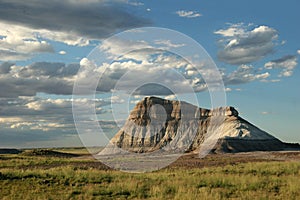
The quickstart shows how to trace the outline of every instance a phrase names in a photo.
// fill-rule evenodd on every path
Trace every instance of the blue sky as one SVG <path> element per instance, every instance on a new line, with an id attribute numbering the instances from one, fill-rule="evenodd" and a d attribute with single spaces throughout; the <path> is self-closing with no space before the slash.
<path id="1" fill-rule="evenodd" d="M 111 55 L 117 55 L 121 47 L 115 42 L 102 42 L 107 38 L 128 29 L 146 27 L 158 27 L 171 29 L 187 35 L 203 46 L 221 71 L 226 90 L 227 104 L 236 107 L 244 118 L 282 140 L 290 142 L 300 142 L 299 130 L 300 94 L 299 90 L 300 80 L 299 60 L 300 52 L 299 40 L 300 30 L 298 26 L 300 2 L 295 0 L 279 1 L 241 1 L 237 0 L 219 1 L 195 1 L 164 0 L 160 1 L 90 0 L 86 1 L 74 0 L 40 2 L 36 0 L 1 0 L 0 6 L 0 147 L 74 146 L 81 145 L 73 121 L 71 96 L 75 79 L 79 68 L 86 65 L 86 57 L 98 45 L 104 49 L 110 47 Z M 96 104 L 97 116 L 107 129 L 111 128 L 109 104 L 113 101 L 116 106 L 124 103 L 121 96 L 110 99 L 111 92 L 105 92 L 107 88 L 112 89 L 107 85 L 99 88 Z M 204 85 L 195 85 L 200 106 L 211 108 L 209 95 Z M 126 64 L 137 55 L 131 55 L 122 63 L 116 63 L 109 77 L 124 69 L 131 70 Z M 177 48 L 176 44 L 157 38 L 156 44 Z M 133 98 L 130 107 L 144 95 L 140 94 Z M 82 98 L 77 101 L 89 104 L 90 100 Z M 140 70 L 136 70 L 133 74 L 138 78 Z M 163 55 L 167 58 L 178 59 L 170 55 Z M 134 44 L 147 47 L 146 43 Z M 171 60 L 172 65 L 179 60 Z M 130 63 L 133 69 L 136 63 Z M 156 52 L 156 59 L 160 55 Z"/>

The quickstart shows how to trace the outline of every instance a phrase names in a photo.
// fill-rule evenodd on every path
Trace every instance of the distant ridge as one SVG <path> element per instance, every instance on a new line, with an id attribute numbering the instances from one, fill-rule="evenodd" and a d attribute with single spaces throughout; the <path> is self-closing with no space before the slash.
<path id="1" fill-rule="evenodd" d="M 18 154 L 22 152 L 21 150 L 10 148 L 0 148 L 0 154 Z"/>
<path id="2" fill-rule="evenodd" d="M 69 153 L 65 153 L 57 151 L 46 149 L 34 149 L 32 150 L 28 150 L 23 152 L 22 155 L 29 156 L 42 156 L 59 157 L 76 157 L 80 155 Z"/>
<path id="3" fill-rule="evenodd" d="M 211 110 L 197 107 L 191 104 L 184 102 L 167 100 L 155 97 L 145 97 L 142 101 L 138 102 L 130 114 L 126 122 L 119 132 L 112 138 L 111 143 L 120 148 L 133 152 L 152 152 L 172 144 L 171 146 L 178 149 L 185 148 L 185 152 L 198 151 L 205 139 L 208 132 L 212 132 L 217 133 L 218 137 L 216 144 L 211 148 L 211 152 L 220 153 L 259 151 L 300 150 L 300 144 L 295 144 L 285 143 L 264 131 L 240 117 L 238 111 L 233 107 L 224 107 Z M 213 119 L 218 116 L 223 118 L 222 124 L 215 124 Z M 190 144 L 187 148 L 186 149 L 186 144 Z M 184 116 L 187 120 L 183 121 Z M 190 136 L 193 132 L 194 137 Z"/>

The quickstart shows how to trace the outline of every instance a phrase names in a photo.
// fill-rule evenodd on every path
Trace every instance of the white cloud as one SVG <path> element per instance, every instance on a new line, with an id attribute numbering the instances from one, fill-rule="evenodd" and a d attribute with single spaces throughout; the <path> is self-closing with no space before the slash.
<path id="1" fill-rule="evenodd" d="M 180 10 L 176 12 L 177 15 L 181 17 L 190 18 L 194 18 L 202 16 L 203 15 L 197 12 L 193 11 L 191 11 Z"/>
<path id="2" fill-rule="evenodd" d="M 247 64 L 252 62 L 257 61 L 263 58 L 274 51 L 274 48 L 276 44 L 276 40 L 278 39 L 278 34 L 276 30 L 270 27 L 266 26 L 260 26 L 252 28 L 252 25 L 246 26 L 243 24 L 234 24 L 226 29 L 222 29 L 214 32 L 223 37 L 219 39 L 220 50 L 219 48 L 218 56 L 219 60 L 231 64 L 239 65 L 242 64 Z"/>
<path id="3" fill-rule="evenodd" d="M 238 69 L 229 74 L 224 74 L 223 78 L 225 85 L 231 85 L 242 84 L 255 81 L 257 80 L 261 81 L 265 80 L 270 76 L 269 72 L 262 72 L 261 70 L 257 69 L 250 65 L 242 65 L 238 67 Z"/>
<path id="4" fill-rule="evenodd" d="M 86 46 L 90 44 L 90 41 L 91 39 L 87 37 L 81 36 L 75 33 L 71 34 L 67 32 L 59 31 L 40 30 L 32 30 L 37 33 L 42 37 L 55 41 L 67 44 L 67 45 L 78 46 Z"/>
<path id="5" fill-rule="evenodd" d="M 135 91 L 134 95 L 171 95 L 174 93 L 182 93 L 186 92 L 186 88 L 191 87 L 198 93 L 207 89 L 207 85 L 201 76 L 205 73 L 206 77 L 215 76 L 212 72 L 206 69 L 201 71 L 201 74 L 194 69 L 185 61 L 173 55 L 167 54 L 164 52 L 144 52 L 146 56 L 142 56 L 137 52 L 132 55 L 128 54 L 126 58 L 116 61 L 109 65 L 105 64 L 107 67 L 101 77 L 102 83 L 97 87 L 98 91 L 122 90 L 130 93 Z M 267 71 L 263 71 L 263 69 L 256 69 L 250 65 L 241 65 L 239 68 L 231 73 L 222 72 L 225 85 L 232 85 L 243 84 L 255 81 L 267 81 L 271 74 Z M 175 92 L 163 87 L 165 86 L 171 86 L 177 90 Z M 161 86 L 155 85 L 157 83 L 163 86 Z M 99 67 L 103 69 L 106 67 Z M 126 59 L 130 57 L 130 60 Z"/>
<path id="6" fill-rule="evenodd" d="M 159 83 L 167 86 L 169 85 L 176 86 L 179 93 L 180 93 L 186 90 L 184 88 L 191 86 L 196 91 L 200 92 L 207 89 L 207 85 L 201 76 L 205 75 L 207 77 L 214 76 L 214 73 L 207 69 L 203 63 L 198 65 L 204 68 L 200 73 L 192 66 L 184 60 L 175 55 L 162 51 L 153 50 L 153 47 L 144 41 L 139 41 L 137 42 L 120 40 L 106 40 L 99 48 L 113 57 L 111 58 L 115 58 L 125 53 L 122 52 L 130 51 L 134 49 L 141 49 L 124 55 L 111 64 L 105 64 L 105 67 L 99 67 L 103 69 L 107 66 L 107 69 L 102 77 L 104 81 L 98 89 L 100 91 L 109 91 L 114 89 L 116 83 L 122 81 L 120 88 L 130 91 L 140 84 L 141 85 L 151 83 L 151 84 L 138 89 L 136 94 L 145 95 L 170 95 L 173 93 L 169 89 L 165 89 L 157 87 L 152 83 Z M 225 85 L 231 85 L 242 84 L 254 81 L 266 81 L 271 76 L 270 72 L 257 69 L 250 65 L 241 65 L 239 68 L 231 73 L 222 72 Z M 156 40 L 154 44 L 162 45 L 164 49 L 171 48 L 177 48 L 183 45 L 181 44 L 174 44 L 167 40 Z M 178 75 L 183 76 L 184 80 L 178 79 Z M 259 30 L 254 30 L 254 32 L 259 32 Z"/>
<path id="7" fill-rule="evenodd" d="M 5 113 L 1 113 L 0 117 L 0 121 L 1 127 L 8 127 L 12 129 L 42 130 L 43 131 L 58 130 L 56 131 L 62 130 L 66 131 L 67 130 L 75 131 L 72 109 L 72 102 L 75 101 L 81 104 L 90 105 L 95 105 L 95 109 L 97 114 L 101 114 L 105 112 L 102 108 L 103 106 L 108 105 L 108 102 L 100 99 L 73 99 L 75 100 L 67 99 L 43 99 L 35 97 L 29 97 L 25 98 L 21 98 L 9 99 L 0 98 L 1 109 L 5 111 Z M 81 115 L 82 119 L 88 120 L 90 116 L 82 116 Z M 83 115 L 88 113 L 82 112 Z"/>
<path id="8" fill-rule="evenodd" d="M 97 91 L 104 92 L 109 92 L 115 88 L 117 82 L 122 81 L 121 89 L 128 91 L 146 83 L 160 83 L 164 85 L 172 85 L 179 92 L 186 91 L 186 87 L 190 86 L 205 89 L 205 87 L 198 87 L 204 83 L 197 81 L 197 77 L 189 76 L 184 81 L 182 71 L 185 69 L 187 64 L 185 60 L 179 59 L 174 55 L 168 55 L 163 52 L 142 51 L 141 54 L 135 51 L 132 55 L 128 55 L 123 60 L 119 60 L 110 64 L 105 64 L 97 68 L 92 65 L 87 58 L 81 60 L 80 65 L 76 64 L 66 65 L 63 63 L 54 63 L 40 62 L 25 66 L 19 66 L 9 63 L 2 63 L 0 66 L 0 97 L 7 97 L 15 98 L 21 96 L 34 96 L 39 93 L 71 95 L 73 91 L 73 86 L 75 79 L 82 84 L 90 85 L 91 81 L 91 77 L 95 77 L 95 74 L 101 73 L 108 66 L 102 77 L 103 82 L 97 86 Z M 156 86 L 152 87 L 148 86 L 140 89 L 137 93 L 150 95 L 157 92 L 160 94 L 171 94 L 168 89 Z M 138 61 L 126 59 L 129 57 Z M 81 65 L 81 71 L 78 70 Z M 114 54 L 116 50 L 112 50 Z"/>
<path id="9" fill-rule="evenodd" d="M 119 57 L 120 56 L 129 56 L 127 55 L 123 55 L 125 51 L 126 52 L 132 52 L 130 53 L 130 55 L 134 55 L 137 59 L 138 56 L 141 56 L 141 59 L 144 59 L 144 54 L 140 50 L 138 54 L 133 54 L 135 53 L 131 51 L 137 50 L 135 49 L 147 49 L 146 54 L 146 57 L 149 53 L 147 52 L 149 51 L 148 49 L 153 48 L 147 42 L 143 41 L 135 41 L 120 39 L 114 38 L 112 39 L 108 39 L 103 41 L 99 48 L 100 48 L 100 50 L 108 54 L 109 57 L 115 59 Z"/>
<path id="10" fill-rule="evenodd" d="M 115 104 L 118 103 L 116 104 L 124 103 L 124 99 L 122 99 L 118 96 L 113 96 L 110 98 L 111 102 L 111 103 Z"/>
<path id="11" fill-rule="evenodd" d="M 61 55 L 64 55 L 68 53 L 65 51 L 59 51 L 60 56 Z"/>
<path id="12" fill-rule="evenodd" d="M 147 62 L 152 59 L 150 57 L 156 54 L 159 55 L 163 54 L 165 52 L 170 52 L 170 50 L 186 46 L 184 43 L 174 43 L 167 39 L 157 39 L 153 41 L 136 40 L 138 41 L 124 39 L 115 37 L 103 41 L 99 47 L 100 51 L 107 54 L 106 56 L 110 59 L 120 60 L 123 59 L 134 59 L 134 60 Z M 172 59 L 172 56 L 164 57 L 162 55 L 161 59 Z M 170 60 L 165 60 L 165 62 L 170 62 Z"/>
<path id="13" fill-rule="evenodd" d="M 279 75 L 279 77 L 288 77 L 292 75 L 294 70 L 298 63 L 297 58 L 297 57 L 292 55 L 288 55 L 276 60 L 271 61 L 266 63 L 264 67 L 267 69 L 281 69 L 281 71 Z"/>
<path id="14" fill-rule="evenodd" d="M 53 47 L 49 43 L 45 41 L 40 39 L 31 29 L 18 25 L 11 25 L 0 21 L 0 60 L 4 61 L 15 60 L 20 60 L 28 58 L 32 56 L 37 53 L 50 53 L 54 52 Z"/>
<path id="15" fill-rule="evenodd" d="M 31 55 L 26 54 L 19 52 L 12 51 L 6 50 L 1 50 L 0 48 L 0 61 L 11 61 L 24 60 L 28 59 Z"/>
<path id="16" fill-rule="evenodd" d="M 134 105 L 135 105 L 141 101 L 139 100 L 131 100 L 130 103 Z"/>
<path id="17" fill-rule="evenodd" d="M 283 71 L 280 76 L 282 76 L 287 77 L 292 76 L 293 72 L 294 71 Z"/>
<path id="18" fill-rule="evenodd" d="M 135 92 L 135 94 L 146 95 L 168 95 L 171 93 L 169 89 L 153 84 L 158 83 L 166 86 L 171 85 L 178 91 L 184 92 L 188 86 L 195 87 L 202 83 L 194 81 L 197 77 L 193 77 L 190 73 L 186 80 L 183 80 L 185 68 L 187 67 L 188 63 L 183 59 L 166 51 L 156 49 L 144 41 L 132 42 L 134 41 L 114 40 L 106 40 L 99 48 L 113 58 L 119 58 L 111 64 L 103 64 L 108 67 L 102 76 L 103 81 L 98 88 L 99 91 L 107 91 L 114 90 L 116 84 L 118 83 L 118 88 L 127 91 L 135 90 L 137 86 L 145 85 L 144 87 L 139 88 Z M 169 48 L 176 48 L 183 45 L 181 44 L 174 44 L 169 41 L 161 40 L 157 40 L 155 45 L 163 46 L 164 49 Z M 103 66 L 96 70 L 99 72 L 106 67 Z M 131 52 L 123 55 L 127 51 Z M 139 49 L 141 50 L 132 51 L 132 50 Z M 198 75 L 194 73 L 193 75 Z"/>
<path id="19" fill-rule="evenodd" d="M 133 95 L 133 98 L 136 99 L 142 99 L 144 97 L 140 95 Z"/>
<path id="20" fill-rule="evenodd" d="M 263 111 L 259 114 L 266 115 L 272 115 L 277 114 L 271 111 Z"/>
<path id="21" fill-rule="evenodd" d="M 275 83 L 276 82 L 280 82 L 282 80 L 278 79 L 274 79 L 270 80 L 270 82 Z"/>
<path id="22" fill-rule="evenodd" d="M 9 63 L 4 63 L 0 65 L 0 97 L 34 96 L 39 93 L 71 95 L 73 91 L 73 85 L 75 80 L 88 86 L 93 82 L 97 83 L 100 74 L 103 73 L 101 77 L 101 81 L 96 88 L 98 92 L 110 92 L 116 89 L 122 90 L 128 92 L 134 92 L 138 95 L 169 95 L 186 92 L 186 88 L 192 88 L 197 92 L 206 91 L 207 85 L 202 76 L 205 75 L 207 80 L 214 80 L 215 72 L 206 68 L 204 63 L 197 63 L 200 68 L 200 73 L 190 64 L 184 59 L 165 50 L 157 50 L 145 41 L 125 41 L 121 40 L 105 40 L 99 48 L 105 53 L 113 59 L 117 58 L 113 63 L 100 63 L 103 65 L 95 67 L 87 58 L 83 58 L 79 64 L 66 65 L 63 63 L 54 63 L 40 62 L 25 66 L 19 66 Z M 231 85 L 242 84 L 254 81 L 269 81 L 270 72 L 260 69 L 256 69 L 250 65 L 242 65 L 230 74 L 225 71 L 221 71 L 226 86 Z M 155 45 L 173 48 L 177 48 L 183 44 L 174 44 L 167 40 L 157 40 Z M 172 86 L 177 91 L 171 91 L 167 87 Z M 286 70 L 285 77 L 291 70 Z M 124 55 L 123 55 L 127 51 L 133 51 Z"/>
<path id="23" fill-rule="evenodd" d="M 297 52 L 300 56 L 300 50 L 297 50 Z"/>
<path id="24" fill-rule="evenodd" d="M 79 35 L 74 33 L 67 32 L 61 31 L 54 31 L 46 29 L 41 29 L 29 27 L 23 25 L 13 24 L 4 21 L 0 21 L 0 25 L 1 29 L 0 32 L 0 36 L 4 38 L 0 40 L 1 48 L 9 47 L 14 45 L 14 49 L 10 50 L 19 52 L 24 51 L 24 53 L 37 52 L 53 52 L 53 48 L 46 42 L 41 40 L 41 38 L 52 40 L 64 43 L 69 45 L 86 46 L 90 44 L 90 39 Z M 10 48 L 5 48 L 8 49 Z"/>
<path id="25" fill-rule="evenodd" d="M 39 99 L 39 100 L 28 102 L 25 106 L 29 109 L 37 111 L 41 111 L 45 112 L 48 109 L 67 108 L 66 107 L 70 108 L 71 106 L 71 102 L 70 100 L 62 99 Z"/>
<path id="26" fill-rule="evenodd" d="M 156 39 L 155 44 L 162 45 L 168 48 L 177 48 L 185 46 L 185 44 L 174 44 L 169 40 L 157 40 Z"/>
<path id="27" fill-rule="evenodd" d="M 0 91 L 1 89 L 0 97 L 35 96 L 39 92 L 51 94 L 72 94 L 74 79 L 77 73 L 80 66 L 76 64 L 65 65 L 64 63 L 55 63 L 40 62 L 25 66 L 17 66 L 13 64 L 8 63 L 4 63 L 0 65 Z"/>
<path id="28" fill-rule="evenodd" d="M 2 124 L 15 123 L 22 120 L 22 118 L 18 117 L 0 117 L 0 123 Z"/>
<path id="29" fill-rule="evenodd" d="M 230 88 L 225 88 L 226 93 L 227 92 L 231 92 L 233 90 Z"/>
<path id="30" fill-rule="evenodd" d="M 143 6 L 144 4 L 145 3 L 134 1 L 127 1 L 128 4 L 134 6 Z"/>
<path id="31" fill-rule="evenodd" d="M 93 66 L 87 58 L 81 60 L 80 65 L 76 64 L 65 65 L 64 63 L 55 63 L 39 62 L 26 66 L 17 66 L 11 63 L 2 63 L 0 66 L 0 98 L 14 98 L 22 96 L 34 96 L 38 93 L 43 93 L 61 95 L 72 95 L 74 82 L 77 79 L 77 83 L 90 85 L 92 81 L 98 82 L 98 75 L 102 74 L 101 81 L 98 85 L 97 92 L 110 92 L 116 89 L 128 92 L 135 91 L 134 95 L 169 95 L 186 92 L 186 88 L 193 88 L 197 93 L 207 89 L 207 85 L 202 77 L 205 73 L 206 77 L 214 76 L 214 73 L 206 69 L 203 70 L 199 73 L 191 67 L 187 61 L 174 55 L 156 51 L 154 55 L 151 51 L 142 58 L 136 51 L 134 55 L 128 55 L 134 60 L 128 60 L 127 58 L 121 59 L 110 64 L 106 63 L 98 67 Z M 243 65 L 231 73 L 221 72 L 226 86 L 231 85 L 242 84 L 254 81 L 258 81 L 271 82 L 267 79 L 271 73 L 253 67 L 248 65 Z M 171 91 L 164 86 L 175 88 L 175 91 Z M 134 57 L 138 54 L 138 58 Z"/>
<path id="32" fill-rule="evenodd" d="M 45 122 L 41 121 L 37 122 L 35 121 L 31 122 L 27 121 L 19 122 L 15 123 L 10 126 L 11 129 L 19 129 L 23 130 L 25 129 L 29 130 L 46 131 L 53 131 L 61 129 L 65 129 L 68 128 L 68 125 L 64 124 L 57 123 L 51 122 Z"/>
<path id="33" fill-rule="evenodd" d="M 222 29 L 214 32 L 216 34 L 223 35 L 221 36 L 228 37 L 232 37 L 237 35 L 241 35 L 245 33 L 245 30 L 242 28 L 240 27 L 244 24 L 231 24 L 231 26 L 230 27 L 226 29 Z"/>
<path id="34" fill-rule="evenodd" d="M 254 77 L 257 79 L 263 79 L 263 80 L 269 77 L 270 75 L 270 73 L 268 72 L 264 72 L 266 73 L 258 74 Z"/>
<path id="35" fill-rule="evenodd" d="M 79 0 L 57 1 L 51 1 L 41 4 L 36 4 L 36 0 L 29 0 L 25 2 L 17 0 L 14 0 L 0 3 L 0 60 L 4 61 L 13 60 L 23 60 L 32 57 L 34 53 L 52 52 L 54 51 L 51 45 L 45 41 L 52 40 L 70 45 L 84 46 L 89 45 L 92 40 L 98 40 L 109 36 L 113 33 L 132 28 L 139 27 L 149 23 L 147 20 L 134 16 L 123 8 L 121 4 L 142 5 L 140 2 L 127 2 L 120 0 L 113 1 L 91 0 L 83 3 Z M 26 12 L 19 12 L 25 8 L 26 6 Z"/>

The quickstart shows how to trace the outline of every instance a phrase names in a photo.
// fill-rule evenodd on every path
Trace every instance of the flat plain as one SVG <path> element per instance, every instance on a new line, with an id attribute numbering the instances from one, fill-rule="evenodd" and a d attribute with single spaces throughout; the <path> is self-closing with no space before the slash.
<path id="1" fill-rule="evenodd" d="M 93 158 L 84 148 L 61 148 L 57 149 L 40 149 L 26 150 L 18 154 L 0 154 L 0 199 L 179 199 L 278 199 L 300 199 L 300 151 L 236 153 L 228 154 L 211 154 L 201 159 L 195 154 L 186 154 L 166 168 L 148 173 L 127 173 L 111 169 Z"/>

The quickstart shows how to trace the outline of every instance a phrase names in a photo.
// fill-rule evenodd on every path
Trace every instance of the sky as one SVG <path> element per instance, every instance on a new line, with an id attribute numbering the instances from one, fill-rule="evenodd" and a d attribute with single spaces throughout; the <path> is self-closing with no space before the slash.
<path id="1" fill-rule="evenodd" d="M 33 0 L 0 0 L 0 147 L 28 147 L 81 146 L 82 144 L 75 127 L 72 109 L 72 103 L 83 105 L 94 105 L 95 119 L 89 119 L 100 124 L 102 129 L 113 134 L 116 130 L 112 117 L 114 110 L 121 111 L 125 103 L 129 103 L 128 110 L 146 95 L 155 95 L 174 100 L 174 94 L 168 88 L 154 87 L 150 84 L 136 89 L 137 83 L 161 83 L 176 88 L 176 93 L 180 93 L 188 87 L 192 88 L 198 99 L 198 103 L 201 107 L 212 108 L 207 85 L 204 80 L 207 75 L 198 73 L 185 59 L 173 53 L 183 48 L 187 57 L 192 56 L 193 48 L 181 41 L 174 41 L 174 37 L 168 39 L 168 33 L 148 35 L 152 42 L 139 38 L 139 31 L 133 31 L 132 41 L 125 41 L 114 36 L 131 29 L 140 30 L 146 27 L 158 27 L 176 31 L 185 35 L 201 45 L 204 50 L 198 53 L 215 62 L 223 81 L 226 93 L 226 105 L 234 106 L 242 117 L 283 141 L 290 142 L 300 142 L 299 128 L 300 96 L 299 88 L 300 82 L 299 58 L 300 54 L 299 1 L 294 0 L 278 1 L 251 1 L 229 0 L 225 1 L 169 0 L 154 1 L 144 0 L 85 0 L 52 0 L 44 2 Z M 104 74 L 95 87 L 96 94 L 93 99 L 83 94 L 78 98 L 72 99 L 74 83 L 86 84 L 86 78 L 91 82 L 97 73 Z M 112 63 L 100 63 L 96 70 L 89 72 L 89 58 L 99 53 Z M 124 101 L 122 95 L 125 90 L 132 93 L 130 102 Z M 83 113 L 79 120 L 89 126 L 87 116 Z M 116 91 L 116 83 L 122 79 L 120 90 Z M 88 145 L 99 144 L 92 138 Z M 186 94 L 185 98 L 189 101 L 190 96 Z M 129 112 L 123 111 L 125 118 Z"/>

